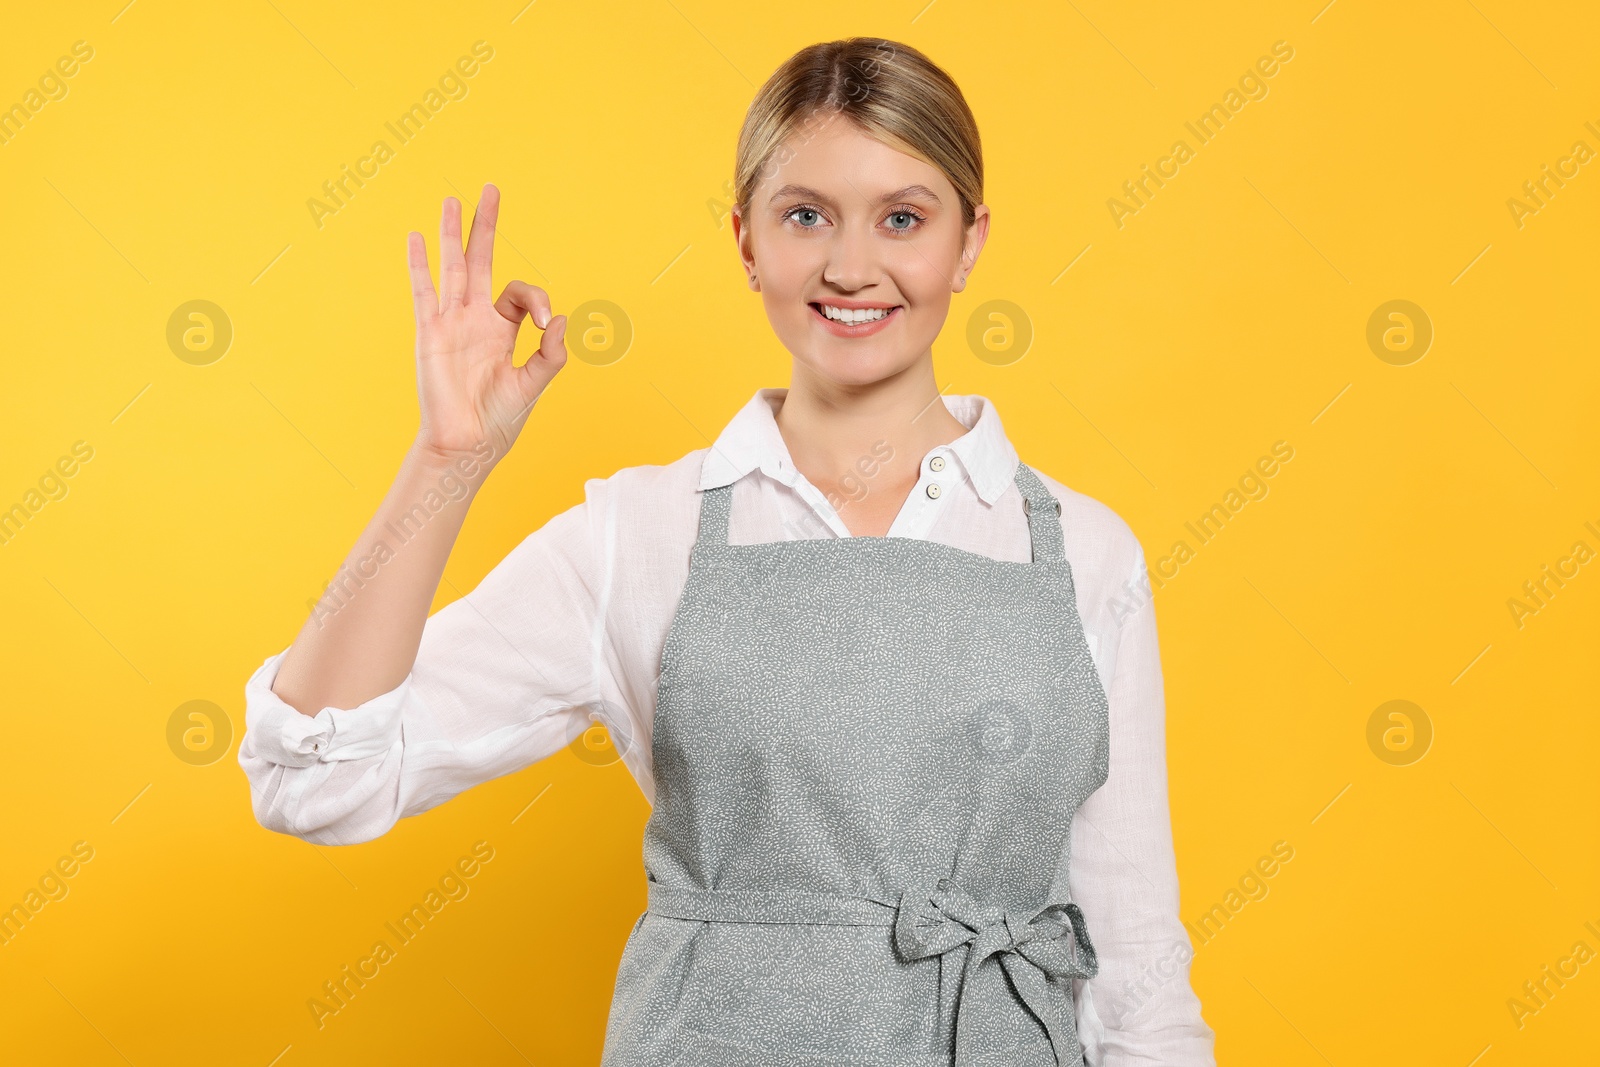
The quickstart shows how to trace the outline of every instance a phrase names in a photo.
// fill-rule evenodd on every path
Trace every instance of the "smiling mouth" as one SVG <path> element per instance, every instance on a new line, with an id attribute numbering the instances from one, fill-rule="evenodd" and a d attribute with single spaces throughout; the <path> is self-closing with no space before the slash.
<path id="1" fill-rule="evenodd" d="M 811 302 L 808 306 L 817 314 L 830 323 L 845 327 L 863 326 L 881 322 L 901 310 L 901 305 L 859 309 L 843 308 L 818 302 Z"/>

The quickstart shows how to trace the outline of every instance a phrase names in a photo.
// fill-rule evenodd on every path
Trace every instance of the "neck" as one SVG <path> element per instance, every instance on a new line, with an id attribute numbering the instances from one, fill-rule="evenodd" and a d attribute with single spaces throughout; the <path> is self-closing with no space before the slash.
<path id="1" fill-rule="evenodd" d="M 970 429 L 949 413 L 934 379 L 931 355 L 894 377 L 860 385 L 823 381 L 797 363 L 787 393 L 775 419 L 795 467 L 841 510 L 872 495 L 900 500 L 920 476 L 919 463 L 929 449 L 955 441 Z"/>

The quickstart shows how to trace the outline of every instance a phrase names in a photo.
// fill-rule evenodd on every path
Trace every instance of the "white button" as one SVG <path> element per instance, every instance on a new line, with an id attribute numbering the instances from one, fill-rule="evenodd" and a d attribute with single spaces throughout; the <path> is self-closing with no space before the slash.
<path id="1" fill-rule="evenodd" d="M 931 483 L 927 486 L 926 493 L 929 498 L 936 499 L 941 495 L 941 486 L 937 483 Z"/>
<path id="2" fill-rule="evenodd" d="M 935 472 L 942 471 L 945 465 L 944 457 L 940 456 L 935 456 L 930 460 L 929 465 L 930 469 Z"/>

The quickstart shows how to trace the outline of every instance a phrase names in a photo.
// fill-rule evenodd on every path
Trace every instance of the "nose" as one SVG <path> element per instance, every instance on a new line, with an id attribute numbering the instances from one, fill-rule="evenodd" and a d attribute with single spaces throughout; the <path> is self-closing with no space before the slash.
<path id="1" fill-rule="evenodd" d="M 839 227 L 829 247 L 828 262 L 823 277 L 825 281 L 846 292 L 852 292 L 868 286 L 879 280 L 881 273 L 874 242 L 870 234 L 860 232 L 854 227 Z"/>

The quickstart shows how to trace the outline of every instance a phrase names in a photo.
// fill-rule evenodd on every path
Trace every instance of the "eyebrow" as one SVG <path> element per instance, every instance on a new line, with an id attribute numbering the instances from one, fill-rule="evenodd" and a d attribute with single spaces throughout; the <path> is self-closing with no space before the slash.
<path id="1" fill-rule="evenodd" d="M 836 202 L 825 194 L 809 187 L 791 183 L 782 187 L 770 198 L 769 203 L 790 197 L 799 197 L 818 201 L 828 206 L 837 206 Z M 940 198 L 929 188 L 920 184 L 914 184 L 886 194 L 879 199 L 880 204 L 916 197 L 922 197 L 942 205 Z"/>

